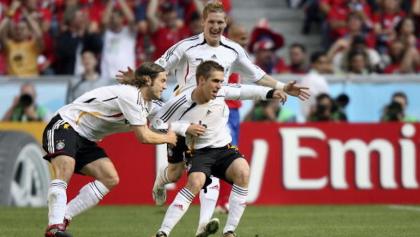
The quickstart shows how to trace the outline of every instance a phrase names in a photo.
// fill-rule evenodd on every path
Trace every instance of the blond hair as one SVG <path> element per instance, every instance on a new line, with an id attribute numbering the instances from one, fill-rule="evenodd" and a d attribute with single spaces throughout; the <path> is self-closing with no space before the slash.
<path id="1" fill-rule="evenodd" d="M 206 19 L 209 13 L 219 13 L 217 12 L 225 13 L 225 11 L 222 3 L 221 2 L 216 0 L 217 1 L 212 1 L 206 4 L 203 10 L 202 17 L 203 15 L 203 19 Z"/>

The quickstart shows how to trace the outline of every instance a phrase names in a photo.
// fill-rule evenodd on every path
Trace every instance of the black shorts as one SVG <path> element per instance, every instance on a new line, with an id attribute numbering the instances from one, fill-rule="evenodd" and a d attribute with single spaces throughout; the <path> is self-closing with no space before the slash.
<path id="1" fill-rule="evenodd" d="M 66 122 L 62 119 L 60 115 L 56 115 L 48 124 L 44 130 L 43 135 L 43 140 L 42 144 L 43 148 L 47 153 L 43 158 L 49 161 L 59 155 L 65 155 L 74 158 L 76 162 L 75 167 L 75 173 L 81 174 L 81 169 L 86 165 L 96 160 L 107 157 L 105 151 L 94 142 L 87 139 L 81 136 Z"/>
<path id="2" fill-rule="evenodd" d="M 232 182 L 226 179 L 225 173 L 228 168 L 232 163 L 235 159 L 239 158 L 244 157 L 235 146 L 228 145 L 220 148 L 206 148 L 195 150 L 191 158 L 190 168 L 188 174 L 195 172 L 201 172 L 205 173 L 206 177 L 206 185 L 209 184 L 208 182 L 211 175 L 215 176 L 228 182 L 232 184 Z"/>
<path id="3" fill-rule="evenodd" d="M 174 164 L 182 162 L 187 161 L 188 155 L 188 148 L 185 141 L 185 137 L 181 136 L 177 136 L 177 142 L 175 147 L 170 147 L 168 144 L 168 163 Z"/>

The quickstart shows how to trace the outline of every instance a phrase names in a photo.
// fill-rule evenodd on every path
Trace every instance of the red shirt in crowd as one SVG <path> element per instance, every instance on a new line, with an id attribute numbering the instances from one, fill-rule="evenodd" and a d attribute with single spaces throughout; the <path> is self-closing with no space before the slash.
<path id="1" fill-rule="evenodd" d="M 241 107 L 242 103 L 240 100 L 226 100 L 226 103 L 230 109 L 239 109 Z M 228 81 L 228 83 L 240 83 L 240 75 L 237 73 L 232 73 L 229 78 Z"/>

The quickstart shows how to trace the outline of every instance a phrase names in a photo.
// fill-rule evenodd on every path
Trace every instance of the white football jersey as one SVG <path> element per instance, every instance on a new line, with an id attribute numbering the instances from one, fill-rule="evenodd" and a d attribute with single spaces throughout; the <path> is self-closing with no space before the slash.
<path id="1" fill-rule="evenodd" d="M 229 84 L 222 87 L 219 91 L 216 98 L 205 104 L 198 105 L 192 100 L 191 95 L 194 89 L 187 90 L 166 102 L 163 106 L 152 119 L 152 125 L 156 129 L 165 128 L 164 124 L 170 123 L 171 129 L 175 132 L 180 135 L 186 136 L 186 143 L 190 148 L 199 149 L 206 147 L 210 147 L 214 148 L 226 146 L 232 140 L 227 123 L 229 115 L 229 109 L 224 101 L 226 99 L 230 100 L 247 99 L 251 99 L 255 100 L 266 99 L 267 94 L 272 88 L 252 85 Z M 201 124 L 206 127 L 206 131 L 203 135 L 193 139 L 192 137 L 185 134 L 188 127 L 191 123 L 197 124 Z"/>
<path id="2" fill-rule="evenodd" d="M 261 79 L 266 73 L 260 68 L 251 62 L 250 58 L 242 47 L 236 43 L 223 36 L 221 38 L 220 45 L 216 47 L 211 46 L 206 43 L 203 33 L 197 35 L 183 40 L 174 45 L 170 48 L 158 59 L 154 62 L 165 68 L 166 71 L 170 71 L 175 74 L 181 92 L 196 86 L 196 69 L 201 62 L 209 60 L 215 61 L 225 68 L 224 78 L 226 84 L 233 68 L 241 74 L 241 78 L 247 79 L 253 83 Z"/>
<path id="3" fill-rule="evenodd" d="M 144 100 L 139 89 L 133 86 L 127 85 L 112 85 L 98 88 L 88 92 L 79 97 L 73 102 L 59 109 L 58 112 L 62 118 L 72 126 L 74 130 L 84 137 L 92 141 L 96 141 L 100 140 L 106 136 L 111 134 L 130 131 L 130 125 L 147 125 L 147 117 L 149 113 L 153 108 L 153 102 Z"/>

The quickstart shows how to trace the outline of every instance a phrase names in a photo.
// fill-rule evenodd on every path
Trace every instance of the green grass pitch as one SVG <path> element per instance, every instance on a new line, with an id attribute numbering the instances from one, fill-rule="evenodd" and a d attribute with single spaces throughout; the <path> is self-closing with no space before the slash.
<path id="1" fill-rule="evenodd" d="M 420 207 L 412 206 L 362 205 L 362 206 L 251 206 L 247 208 L 237 231 L 240 237 L 280 237 L 284 236 L 291 237 L 365 237 L 420 237 Z M 71 224 L 69 231 L 76 237 L 151 237 L 157 230 L 162 220 L 166 208 L 149 206 L 98 206 L 75 218 Z M 0 237 L 41 237 L 46 226 L 47 214 L 47 208 L 22 208 L 0 207 Z M 193 205 L 171 234 L 171 237 L 185 237 L 194 236 L 198 220 L 198 207 Z M 226 219 L 226 215 L 215 215 L 221 219 L 222 229 Z M 221 236 L 220 230 L 216 236 Z"/>

